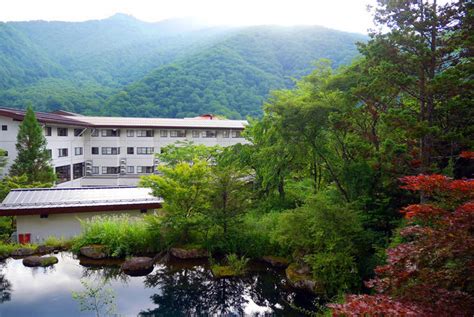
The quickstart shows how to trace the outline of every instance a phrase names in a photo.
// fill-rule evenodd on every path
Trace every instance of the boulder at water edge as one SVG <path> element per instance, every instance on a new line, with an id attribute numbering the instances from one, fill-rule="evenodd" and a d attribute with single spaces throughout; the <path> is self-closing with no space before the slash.
<path id="1" fill-rule="evenodd" d="M 308 291 L 314 293 L 318 293 L 321 289 L 320 285 L 313 279 L 309 269 L 307 266 L 300 266 L 294 263 L 286 268 L 285 272 L 289 283 L 292 287 Z"/>
<path id="2" fill-rule="evenodd" d="M 87 257 L 95 259 L 102 259 L 107 258 L 107 255 L 105 246 L 101 245 L 90 245 L 80 248 L 80 254 Z"/>
<path id="3" fill-rule="evenodd" d="M 207 250 L 198 248 L 180 248 L 176 247 L 170 249 L 170 253 L 175 257 L 182 259 L 191 259 L 204 258 L 209 257 L 209 253 Z"/>
<path id="4" fill-rule="evenodd" d="M 274 256 L 264 256 L 263 255 L 262 260 L 274 267 L 279 268 L 284 268 L 288 267 L 289 263 L 290 262 L 286 259 L 282 257 Z"/>
<path id="5" fill-rule="evenodd" d="M 154 263 L 154 259 L 149 257 L 134 257 L 128 260 L 127 260 L 123 263 L 121 267 L 123 272 L 128 275 L 133 276 L 141 276 L 146 275 L 152 272 L 153 271 Z"/>
<path id="6" fill-rule="evenodd" d="M 21 248 L 14 250 L 11 254 L 11 256 L 16 257 L 21 257 L 30 256 L 36 253 L 36 252 L 34 249 L 30 248 Z"/>
<path id="7" fill-rule="evenodd" d="M 57 263 L 58 263 L 58 258 L 53 256 L 44 257 L 36 256 L 30 256 L 23 259 L 23 265 L 29 267 L 40 267 L 38 266 L 44 267 L 53 265 Z"/>

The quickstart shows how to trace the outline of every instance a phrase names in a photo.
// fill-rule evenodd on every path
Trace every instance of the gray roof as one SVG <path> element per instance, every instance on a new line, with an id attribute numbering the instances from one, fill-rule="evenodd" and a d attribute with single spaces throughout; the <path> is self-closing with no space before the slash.
<path id="1" fill-rule="evenodd" d="M 214 128 L 243 129 L 248 124 L 247 121 L 241 120 L 235 120 L 213 119 L 212 120 L 199 118 L 183 118 L 179 119 L 175 118 L 147 118 L 125 117 L 109 117 L 87 116 L 83 116 L 79 117 L 74 117 L 75 120 L 80 121 L 89 126 L 94 127 L 133 127 L 137 128 L 141 127 L 156 128 Z"/>
<path id="2" fill-rule="evenodd" d="M 9 210 L 30 209 L 76 207 L 97 206 L 103 206 L 145 204 L 162 203 L 163 199 L 152 196 L 151 189 L 147 188 L 129 187 L 83 187 L 79 188 L 46 188 L 24 189 L 15 189 L 10 192 L 0 205 L 0 210 L 5 211 Z"/>

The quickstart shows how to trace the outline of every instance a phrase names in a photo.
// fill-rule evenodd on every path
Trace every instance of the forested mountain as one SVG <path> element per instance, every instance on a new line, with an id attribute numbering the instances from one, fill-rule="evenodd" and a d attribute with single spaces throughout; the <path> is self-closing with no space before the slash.
<path id="1" fill-rule="evenodd" d="M 234 118 L 260 114 L 262 103 L 272 89 L 290 87 L 294 84 L 292 78 L 309 73 L 312 67 L 312 62 L 320 58 L 330 58 L 335 66 L 349 62 L 357 53 L 355 42 L 366 40 L 363 35 L 347 33 L 318 27 L 283 27 L 267 26 L 239 28 L 235 27 L 210 27 L 192 20 L 180 19 L 151 23 L 144 22 L 123 14 L 117 14 L 107 19 L 82 22 L 49 22 L 41 21 L 0 23 L 0 106 L 22 107 L 30 100 L 38 110 L 47 110 L 63 109 L 88 114 L 142 116 L 166 116 L 179 117 L 211 112 Z"/>

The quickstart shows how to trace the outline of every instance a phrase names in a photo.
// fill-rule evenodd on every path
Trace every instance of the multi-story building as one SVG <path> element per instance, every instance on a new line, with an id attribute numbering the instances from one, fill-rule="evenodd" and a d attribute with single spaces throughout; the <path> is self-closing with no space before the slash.
<path id="1" fill-rule="evenodd" d="M 176 119 L 156 118 L 97 117 L 85 116 L 63 111 L 57 111 L 50 113 L 36 112 L 37 119 L 42 124 L 47 143 L 47 148 L 51 156 L 51 163 L 57 174 L 59 187 L 97 186 L 132 186 L 137 184 L 140 176 L 153 173 L 158 163 L 154 154 L 159 153 L 164 146 L 180 141 L 191 141 L 197 144 L 226 146 L 245 142 L 240 133 L 248 122 L 237 120 L 227 120 L 219 119 L 211 115 L 204 115 L 193 118 Z M 25 116 L 25 111 L 16 109 L 0 108 L 0 148 L 7 151 L 8 162 L 3 174 L 7 173 L 17 153 L 15 146 L 19 125 Z"/>

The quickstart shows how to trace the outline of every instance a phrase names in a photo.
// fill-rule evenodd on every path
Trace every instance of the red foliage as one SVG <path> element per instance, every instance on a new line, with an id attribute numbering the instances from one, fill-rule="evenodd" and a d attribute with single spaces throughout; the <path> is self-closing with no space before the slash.
<path id="1" fill-rule="evenodd" d="M 379 295 L 348 296 L 344 304 L 330 306 L 334 315 L 373 315 L 377 316 L 388 315 L 445 316 L 474 316 L 474 180 L 456 180 L 440 175 L 406 176 L 400 180 L 406 184 L 402 187 L 412 191 L 423 191 L 425 201 L 429 199 L 430 203 L 409 205 L 402 210 L 409 220 L 409 225 L 399 232 L 405 242 L 387 250 L 387 264 L 376 268 L 376 277 L 365 284 L 374 289 Z"/>
<path id="2" fill-rule="evenodd" d="M 344 304 L 331 304 L 327 305 L 332 309 L 333 316 L 401 316 L 399 315 L 408 316 L 420 316 L 426 313 L 419 307 L 411 303 L 404 303 L 394 300 L 387 296 L 383 295 L 376 295 L 372 296 L 366 295 L 350 295 L 347 296 Z"/>
<path id="3" fill-rule="evenodd" d="M 459 155 L 461 158 L 468 159 L 474 159 L 474 152 L 470 151 L 464 151 Z"/>

